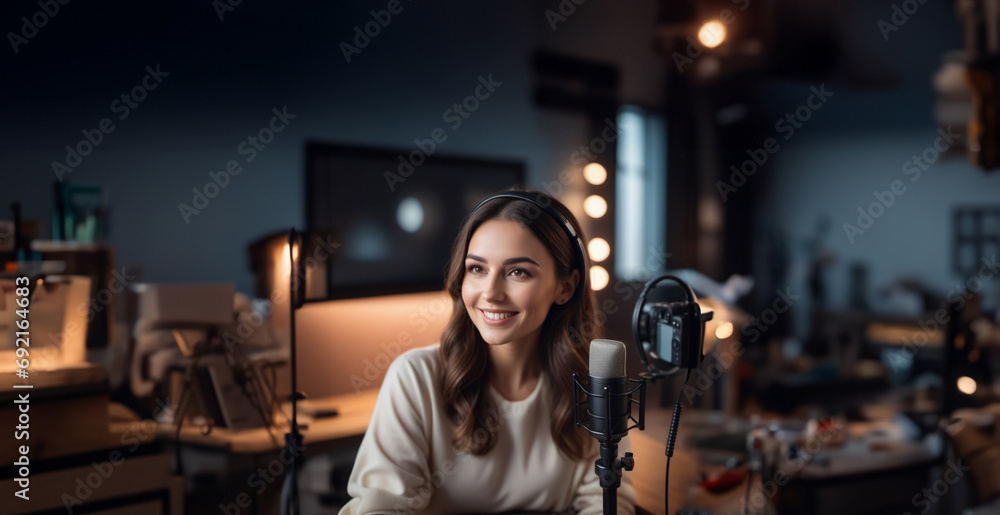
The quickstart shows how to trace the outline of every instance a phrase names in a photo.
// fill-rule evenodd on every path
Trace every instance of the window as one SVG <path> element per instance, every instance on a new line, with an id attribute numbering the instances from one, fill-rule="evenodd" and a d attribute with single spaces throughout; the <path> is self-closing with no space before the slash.
<path id="1" fill-rule="evenodd" d="M 616 250 L 615 276 L 627 280 L 644 281 L 665 271 L 666 246 L 666 142 L 664 121 L 658 114 L 635 106 L 624 106 L 618 114 L 618 160 L 616 168 Z"/>

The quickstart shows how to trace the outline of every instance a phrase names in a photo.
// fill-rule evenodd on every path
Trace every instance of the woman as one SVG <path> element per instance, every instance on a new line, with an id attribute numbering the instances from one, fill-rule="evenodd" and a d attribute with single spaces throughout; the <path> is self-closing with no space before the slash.
<path id="1" fill-rule="evenodd" d="M 340 514 L 395 513 L 498 513 L 516 511 L 602 514 L 602 493 L 594 468 L 598 445 L 584 430 L 573 427 L 573 373 L 586 374 L 589 343 L 596 328 L 594 294 L 585 283 L 586 260 L 581 245 L 543 206 L 558 210 L 578 235 L 582 235 L 578 222 L 563 205 L 545 195 L 513 193 L 534 199 L 507 198 L 502 194 L 487 200 L 468 216 L 455 243 L 445 285 L 453 300 L 453 311 L 439 345 L 408 351 L 391 364 L 379 393 L 375 411 L 363 441 L 347 488 L 352 499 Z M 619 514 L 633 514 L 635 494 L 627 473 L 618 492 Z"/>

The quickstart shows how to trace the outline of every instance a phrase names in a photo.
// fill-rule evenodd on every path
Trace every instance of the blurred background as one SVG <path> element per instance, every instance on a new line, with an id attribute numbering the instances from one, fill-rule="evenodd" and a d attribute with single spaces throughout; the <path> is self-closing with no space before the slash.
<path id="1" fill-rule="evenodd" d="M 24 512 L 62 509 L 74 502 L 95 510 L 273 513 L 289 463 L 275 460 L 288 424 L 290 301 L 303 303 L 297 313 L 298 389 L 305 391 L 312 428 L 302 487 L 315 512 L 335 512 L 379 383 L 392 359 L 409 348 L 436 342 L 452 307 L 441 289 L 448 251 L 463 216 L 488 193 L 519 185 L 549 193 L 573 209 L 587 232 L 604 333 L 629 345 L 629 372 L 644 371 L 631 333 L 632 311 L 644 283 L 669 271 L 688 281 L 715 316 L 706 329 L 706 361 L 693 377 L 683 465 L 671 480 L 671 508 L 789 513 L 956 513 L 990 505 L 999 496 L 1000 294 L 1000 139 L 997 112 L 1000 1 L 790 2 L 785 0 L 441 2 L 268 3 L 255 0 L 78 3 L 40 0 L 5 2 L 0 19 L 8 47 L 0 50 L 0 260 L 4 265 L 0 350 L 12 356 L 3 368 L 16 378 L 17 277 L 31 278 L 32 370 L 40 429 L 31 450 L 32 477 L 56 494 L 34 497 Z M 634 439 L 652 449 L 646 462 L 637 450 L 640 510 L 664 513 L 661 423 Z M 652 385 L 653 420 L 667 421 L 680 379 Z M 118 472 L 86 486 L 92 470 L 123 470 L 140 462 L 163 476 L 144 486 Z M 296 300 L 289 292 L 289 253 L 299 260 L 305 283 Z M 773 489 L 774 472 L 804 459 L 789 484 Z M 66 439 L 65 425 L 85 420 L 95 434 Z M 289 248 L 287 230 L 302 231 L 302 247 Z M 837 429 L 814 450 L 817 427 Z M 955 463 L 974 467 L 952 482 Z M 109 455 L 128 443 L 121 466 Z M 2 419 L 17 425 L 12 403 Z M 5 466 L 4 477 L 18 477 L 19 467 Z"/>

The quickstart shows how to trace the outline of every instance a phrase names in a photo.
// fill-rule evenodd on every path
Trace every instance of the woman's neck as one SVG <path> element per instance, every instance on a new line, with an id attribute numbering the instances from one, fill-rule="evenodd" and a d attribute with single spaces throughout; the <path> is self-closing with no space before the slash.
<path id="1" fill-rule="evenodd" d="M 493 345 L 489 347 L 491 366 L 489 378 L 490 383 L 506 400 L 515 401 L 526 399 L 533 392 L 542 373 L 542 369 L 538 354 L 538 342 L 536 337 L 534 341 L 520 342 L 513 342 L 502 345 Z"/>

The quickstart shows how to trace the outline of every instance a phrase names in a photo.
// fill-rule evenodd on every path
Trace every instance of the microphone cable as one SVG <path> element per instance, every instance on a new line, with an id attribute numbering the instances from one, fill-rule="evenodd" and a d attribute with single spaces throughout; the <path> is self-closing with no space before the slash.
<path id="1" fill-rule="evenodd" d="M 664 510 L 669 513 L 669 507 L 668 503 L 669 495 L 669 472 L 671 459 L 673 455 L 680 415 L 682 410 L 681 401 L 685 389 L 686 389 L 692 371 L 689 367 L 675 404 L 667 440 L 665 453 L 667 458 L 666 462 L 664 494 Z"/>

